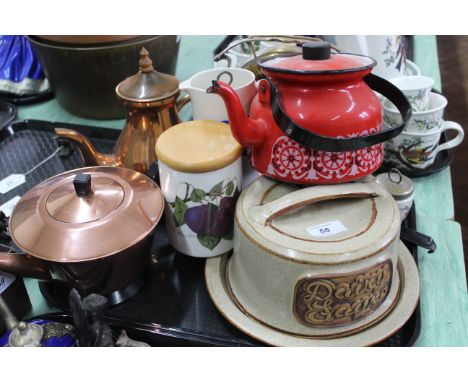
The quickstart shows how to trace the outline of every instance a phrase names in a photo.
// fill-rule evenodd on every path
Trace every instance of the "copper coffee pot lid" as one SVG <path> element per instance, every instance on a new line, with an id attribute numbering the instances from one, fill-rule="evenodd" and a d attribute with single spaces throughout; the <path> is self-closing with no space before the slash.
<path id="1" fill-rule="evenodd" d="M 117 253 L 137 243 L 151 233 L 161 217 L 164 206 L 164 200 L 160 189 L 151 179 L 136 171 L 125 168 L 101 166 L 77 169 L 57 175 L 39 184 L 26 193 L 17 204 L 10 219 L 10 231 L 12 239 L 22 250 L 41 259 L 59 262 L 77 262 L 97 259 Z"/>
<path id="2" fill-rule="evenodd" d="M 175 76 L 159 72 L 154 69 L 152 61 L 149 56 L 149 52 L 143 47 L 140 51 L 139 72 L 136 74 L 127 78 L 117 85 L 116 92 L 119 97 L 125 100 L 133 102 L 151 102 L 166 99 L 176 94 L 179 90 L 179 82 Z"/>

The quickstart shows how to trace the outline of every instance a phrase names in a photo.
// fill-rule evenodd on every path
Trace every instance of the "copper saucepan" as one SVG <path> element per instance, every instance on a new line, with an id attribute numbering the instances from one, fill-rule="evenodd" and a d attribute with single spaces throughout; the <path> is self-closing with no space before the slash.
<path id="1" fill-rule="evenodd" d="M 86 294 L 91 293 L 109 294 L 114 291 L 122 289 L 136 279 L 143 269 L 149 257 L 154 231 L 164 209 L 164 200 L 160 189 L 151 179 L 140 173 L 126 168 L 106 167 L 102 166 L 78 169 L 57 175 L 34 187 L 24 195 L 15 208 L 10 219 L 10 235 L 17 246 L 26 253 L 1 253 L 0 258 L 0 270 L 28 277 L 32 277 L 44 280 L 60 280 Z"/>

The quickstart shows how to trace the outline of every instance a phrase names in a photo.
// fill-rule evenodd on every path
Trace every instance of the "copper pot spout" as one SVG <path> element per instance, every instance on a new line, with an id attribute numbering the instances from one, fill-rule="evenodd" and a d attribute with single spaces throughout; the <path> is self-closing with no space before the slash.
<path id="1" fill-rule="evenodd" d="M 90 141 L 90 140 L 80 133 L 74 130 L 63 128 L 56 128 L 55 131 L 57 135 L 61 138 L 68 139 L 74 141 L 79 147 L 82 156 L 84 161 L 87 166 L 100 166 L 98 165 L 116 166 L 115 159 L 113 155 L 104 154 L 96 150 Z"/>
<path id="2" fill-rule="evenodd" d="M 0 252 L 0 270 L 9 273 L 24 277 L 30 277 L 45 281 L 52 280 L 51 275 L 45 262 L 28 254 L 22 253 L 18 253 Z"/>

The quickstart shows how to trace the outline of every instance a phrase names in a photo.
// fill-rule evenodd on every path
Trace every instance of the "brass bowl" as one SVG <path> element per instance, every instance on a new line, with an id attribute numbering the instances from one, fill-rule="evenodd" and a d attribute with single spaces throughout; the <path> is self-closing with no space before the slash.
<path id="1" fill-rule="evenodd" d="M 150 57 L 156 69 L 164 73 L 175 74 L 179 45 L 179 39 L 174 35 L 162 35 L 158 36 L 145 36 L 130 40 L 105 44 L 78 45 L 70 44 L 58 44 L 43 40 L 36 36 L 27 36 L 42 65 L 45 73 L 53 89 L 59 104 L 68 112 L 79 117 L 95 119 L 116 119 L 125 118 L 125 109 L 121 102 L 115 94 L 115 86 L 126 78 L 134 74 L 136 69 L 135 62 L 138 58 L 140 49 L 144 46 L 150 53 Z"/>

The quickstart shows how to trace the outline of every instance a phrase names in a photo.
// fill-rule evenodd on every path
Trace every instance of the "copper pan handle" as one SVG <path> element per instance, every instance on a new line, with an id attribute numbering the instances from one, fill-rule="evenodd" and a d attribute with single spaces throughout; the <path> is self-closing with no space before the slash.
<path id="1" fill-rule="evenodd" d="M 28 254 L 22 253 L 0 252 L 0 271 L 2 271 L 13 274 L 18 276 L 35 278 L 41 280 L 47 281 L 52 280 L 52 278 L 45 261 L 36 258 Z"/>

